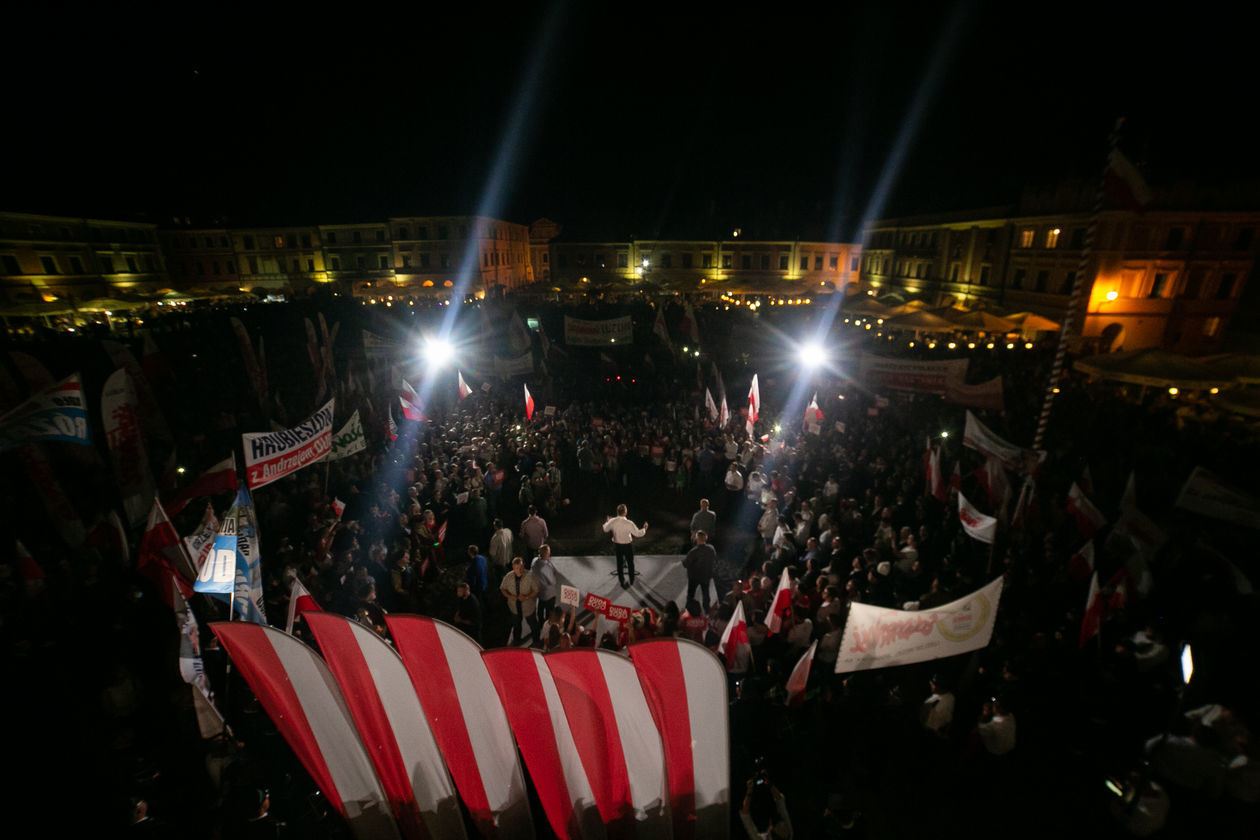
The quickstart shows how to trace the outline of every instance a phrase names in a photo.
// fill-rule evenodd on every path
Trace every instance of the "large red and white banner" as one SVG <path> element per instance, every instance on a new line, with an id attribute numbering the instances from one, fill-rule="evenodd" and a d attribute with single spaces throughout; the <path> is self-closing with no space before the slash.
<path id="1" fill-rule="evenodd" d="M 293 637 L 268 626 L 243 621 L 214 623 L 210 626 L 272 720 L 319 789 L 345 818 L 357 838 L 399 838 L 386 796 L 347 711 L 345 701 L 325 663 L 309 647 Z"/>
<path id="2" fill-rule="evenodd" d="M 919 611 L 902 611 L 855 603 L 851 604 L 835 669 L 835 674 L 903 665 L 948 657 L 985 647 L 991 638 L 1003 580 L 999 578 L 984 587 L 963 598 L 934 609 Z"/>
<path id="3" fill-rule="evenodd" d="M 546 817 L 559 840 L 599 840 L 606 836 L 603 819 L 596 804 L 590 781 L 584 768 L 555 682 L 541 652 L 522 648 L 505 648 L 483 653 L 482 657 L 500 698 L 523 758 L 533 780 Z"/>
<path id="4" fill-rule="evenodd" d="M 631 644 L 629 651 L 650 710 L 663 742 L 674 838 L 680 840 L 695 838 L 725 838 L 729 836 L 730 767 L 725 670 L 721 661 L 702 645 L 680 639 L 657 638 Z"/>
<path id="5" fill-rule="evenodd" d="M 213 466 L 168 501 L 164 506 L 170 515 L 178 515 L 192 498 L 213 495 L 238 489 L 235 454 L 232 455 Z"/>
<path id="6" fill-rule="evenodd" d="M 158 500 L 154 497 L 139 550 L 136 570 L 153 580 L 164 600 L 175 610 L 176 605 L 171 599 L 168 583 L 173 577 L 185 599 L 193 597 L 193 584 L 196 578 L 189 557 L 181 540 Z"/>
<path id="7" fill-rule="evenodd" d="M 135 526 L 144 520 L 156 490 L 149 464 L 149 456 L 144 437 L 134 385 L 127 371 L 119 368 L 106 380 L 101 397 L 102 420 L 117 484 L 119 488 L 128 525 Z"/>
<path id="8" fill-rule="evenodd" d="M 960 384 L 964 382 L 968 364 L 966 359 L 934 361 L 914 361 L 881 357 L 868 353 L 860 355 L 858 377 L 870 389 L 876 391 L 884 389 L 916 391 L 944 395 L 951 383 Z"/>
<path id="9" fill-rule="evenodd" d="M 947 402 L 979 408 L 997 413 L 1005 410 L 1003 380 L 1000 375 L 985 382 L 973 385 L 966 384 L 961 381 L 947 381 L 944 397 Z"/>
<path id="10" fill-rule="evenodd" d="M 671 820 L 668 807 L 663 744 L 631 661 L 613 652 L 590 649 L 572 649 L 549 654 L 545 659 L 556 687 L 574 738 L 576 749 L 591 785 L 597 809 L 611 836 L 671 837 Z"/>
<path id="11" fill-rule="evenodd" d="M 430 838 L 462 838 L 466 836 L 454 786 L 400 656 L 375 632 L 345 617 L 320 611 L 303 615 L 338 684 L 403 833 L 410 840 L 426 840 Z"/>
<path id="12" fill-rule="evenodd" d="M 448 764 L 455 784 L 479 831 L 491 838 L 532 838 L 534 834 L 524 780 L 508 720 L 481 656 L 482 650 L 471 638 L 448 624 L 424 617 L 390 615 L 386 620 L 435 738 Z"/>
<path id="13" fill-rule="evenodd" d="M 565 316 L 564 321 L 565 344 L 569 346 L 602 346 L 618 343 L 629 344 L 633 343 L 633 328 L 630 316 L 598 320 L 586 320 Z"/>
<path id="14" fill-rule="evenodd" d="M 958 495 L 959 517 L 965 531 L 972 537 L 984 543 L 993 543 L 996 534 L 997 518 L 980 513 L 959 491 Z"/>
<path id="15" fill-rule="evenodd" d="M 1044 457 L 1045 453 L 1036 450 L 1026 449 L 1010 443 L 990 430 L 969 411 L 966 411 L 963 445 L 997 459 L 1006 468 L 1021 474 L 1027 472 L 1035 471 L 1036 467 Z"/>
<path id="16" fill-rule="evenodd" d="M 330 401 L 303 423 L 290 429 L 267 433 L 242 434 L 248 485 L 251 490 L 271 483 L 321 459 L 331 451 L 334 399 Z"/>

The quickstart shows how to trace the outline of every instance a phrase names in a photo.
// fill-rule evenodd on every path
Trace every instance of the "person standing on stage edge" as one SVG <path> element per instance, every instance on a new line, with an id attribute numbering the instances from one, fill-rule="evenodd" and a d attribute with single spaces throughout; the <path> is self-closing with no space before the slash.
<path id="1" fill-rule="evenodd" d="M 617 517 L 607 517 L 603 527 L 604 533 L 611 533 L 616 555 L 618 579 L 623 589 L 628 586 L 626 579 L 627 573 L 631 584 L 635 577 L 632 538 L 645 536 L 649 523 L 645 521 L 642 528 L 637 527 L 634 523 L 626 518 L 627 508 L 625 504 L 620 504 L 617 508 Z"/>

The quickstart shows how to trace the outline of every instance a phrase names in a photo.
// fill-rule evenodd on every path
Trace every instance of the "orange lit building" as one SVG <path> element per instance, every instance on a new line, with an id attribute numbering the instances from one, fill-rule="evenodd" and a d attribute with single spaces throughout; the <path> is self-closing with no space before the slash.
<path id="1" fill-rule="evenodd" d="M 194 226 L 189 223 L 180 224 L 176 219 L 176 228 L 159 230 L 159 239 L 165 253 L 173 287 L 180 291 L 197 290 L 230 293 L 238 290 L 241 285 L 237 257 L 232 244 L 231 232 L 227 228 Z"/>
<path id="2" fill-rule="evenodd" d="M 397 288 L 408 294 L 449 294 L 463 276 L 467 281 L 465 294 L 482 295 L 500 290 L 511 291 L 533 282 L 534 273 L 530 257 L 530 232 L 527 226 L 482 216 L 413 216 L 391 218 L 388 222 L 393 233 L 394 267 Z"/>

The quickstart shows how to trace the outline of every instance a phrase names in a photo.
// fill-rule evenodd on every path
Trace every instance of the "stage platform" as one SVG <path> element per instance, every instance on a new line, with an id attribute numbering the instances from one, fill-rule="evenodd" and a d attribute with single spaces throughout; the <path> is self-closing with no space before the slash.
<path id="1" fill-rule="evenodd" d="M 651 607 L 659 614 L 670 600 L 678 605 L 680 612 L 685 609 L 687 578 L 682 562 L 683 555 L 635 555 L 636 578 L 628 588 L 623 589 L 617 579 L 615 555 L 553 556 L 559 582 L 578 588 L 583 599 L 591 592 L 616 604 L 636 609 Z M 579 621 L 584 626 L 591 626 L 593 615 L 588 611 L 579 609 Z M 721 599 L 713 582 L 709 584 L 711 603 Z"/>

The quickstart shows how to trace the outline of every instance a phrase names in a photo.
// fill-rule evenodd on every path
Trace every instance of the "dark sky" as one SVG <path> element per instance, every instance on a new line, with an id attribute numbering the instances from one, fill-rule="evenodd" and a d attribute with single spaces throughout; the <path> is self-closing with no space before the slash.
<path id="1" fill-rule="evenodd" d="M 485 212 L 524 223 L 545 215 L 586 236 L 708 236 L 738 224 L 749 237 L 850 236 L 864 214 L 889 215 L 1013 202 L 1023 186 L 1071 176 L 1096 179 L 1113 118 L 1126 115 L 1123 145 L 1154 184 L 1256 177 L 1250 121 L 1258 82 L 1245 21 L 1195 5 L 1164 15 L 1148 4 L 1129 8 L 976 1 L 924 10 L 914 3 L 846 3 L 806 15 L 738 4 L 663 6 L 575 2 L 507 7 L 470 3 L 436 16 L 424 3 L 407 13 L 382 4 L 309 5 L 264 14 L 257 5 L 168 4 L 116 14 L 91 6 L 41 4 L 0 10 L 5 99 L 0 207 L 66 214 L 226 215 L 233 224 L 367 220 L 397 214 Z"/>

